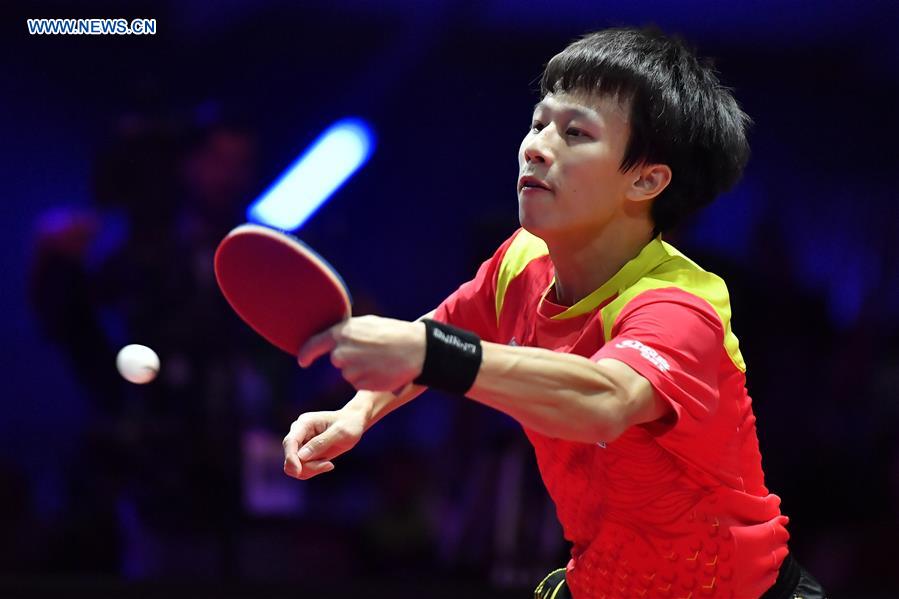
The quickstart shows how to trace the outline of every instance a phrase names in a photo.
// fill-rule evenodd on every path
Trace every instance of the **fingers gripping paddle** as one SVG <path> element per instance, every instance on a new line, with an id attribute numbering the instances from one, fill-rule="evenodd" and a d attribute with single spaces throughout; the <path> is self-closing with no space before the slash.
<path id="1" fill-rule="evenodd" d="M 256 224 L 245 224 L 235 228 L 221 241 L 215 253 L 214 266 L 218 285 L 231 306 L 246 323 L 269 342 L 295 357 L 307 339 L 350 317 L 351 313 L 351 299 L 345 284 L 338 274 L 324 259 L 295 237 Z"/>

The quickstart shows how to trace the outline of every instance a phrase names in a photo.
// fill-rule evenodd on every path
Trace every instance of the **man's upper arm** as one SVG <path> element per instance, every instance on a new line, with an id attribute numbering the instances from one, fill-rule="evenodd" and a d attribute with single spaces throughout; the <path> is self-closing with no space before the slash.
<path id="1" fill-rule="evenodd" d="M 713 308 L 702 299 L 680 290 L 668 288 L 641 293 L 621 314 L 612 331 L 613 337 L 591 358 L 599 363 L 614 360 L 627 365 L 633 374 L 619 368 L 619 378 L 632 390 L 626 397 L 635 403 L 625 411 L 629 425 L 651 422 L 667 415 L 670 422 L 662 421 L 666 426 L 652 428 L 660 434 L 675 427 L 685 434 L 694 434 L 702 428 L 702 422 L 717 410 L 719 397 L 718 378 L 720 362 L 723 350 L 724 328 Z M 650 401 L 646 383 L 652 388 L 657 401 Z M 666 405 L 659 415 L 658 401 Z"/>
<path id="2" fill-rule="evenodd" d="M 496 251 L 492 257 L 482 263 L 473 279 L 463 284 L 440 304 L 431 315 L 435 320 L 470 330 L 489 342 L 494 340 L 497 325 L 496 306 L 496 295 L 497 275 L 505 254 L 515 237 L 514 233 Z"/>

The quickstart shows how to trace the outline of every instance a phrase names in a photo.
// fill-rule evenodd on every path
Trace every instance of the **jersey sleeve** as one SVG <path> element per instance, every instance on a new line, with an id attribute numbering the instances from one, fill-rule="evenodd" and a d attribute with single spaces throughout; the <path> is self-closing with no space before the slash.
<path id="1" fill-rule="evenodd" d="M 673 418 L 643 425 L 662 446 L 691 461 L 700 456 L 692 455 L 702 444 L 696 442 L 707 428 L 708 420 L 717 412 L 719 401 L 719 387 L 718 378 L 723 349 L 724 327 L 717 313 L 705 300 L 676 288 L 650 290 L 637 296 L 621 312 L 613 327 L 611 339 L 593 356 L 593 360 L 612 358 L 627 364 L 651 383 L 659 397 L 673 408 Z"/>
<path id="2" fill-rule="evenodd" d="M 506 252 L 520 229 L 499 247 L 492 257 L 482 263 L 473 279 L 463 284 L 439 305 L 434 316 L 435 320 L 474 332 L 485 341 L 495 341 L 497 329 L 496 302 L 497 281 L 499 269 Z"/>

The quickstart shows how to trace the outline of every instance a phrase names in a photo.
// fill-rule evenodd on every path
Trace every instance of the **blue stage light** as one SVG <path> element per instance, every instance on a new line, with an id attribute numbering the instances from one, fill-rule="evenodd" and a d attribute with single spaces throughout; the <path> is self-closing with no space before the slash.
<path id="1" fill-rule="evenodd" d="M 374 137 L 371 129 L 362 119 L 348 118 L 337 122 L 320 135 L 306 151 L 257 199 L 248 207 L 247 216 L 249 221 L 292 232 L 299 228 L 360 168 L 366 163 L 374 148 Z"/>

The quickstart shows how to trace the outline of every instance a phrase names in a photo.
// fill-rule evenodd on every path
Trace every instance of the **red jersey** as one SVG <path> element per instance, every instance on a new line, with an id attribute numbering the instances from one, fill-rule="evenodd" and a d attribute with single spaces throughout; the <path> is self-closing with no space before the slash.
<path id="1" fill-rule="evenodd" d="M 557 439 L 524 429 L 534 447 L 541 476 L 553 500 L 567 540 L 573 544 L 566 579 L 575 599 L 722 597 L 757 598 L 773 584 L 787 551 L 787 518 L 780 513 L 780 499 L 765 487 L 751 400 L 745 387 L 745 365 L 730 325 L 730 307 L 726 286 L 719 276 L 706 272 L 658 236 L 599 289 L 569 308 L 553 302 L 554 269 L 544 242 L 520 228 L 479 270 L 475 278 L 460 287 L 439 306 L 434 318 L 476 332 L 484 341 L 545 348 L 597 360 L 610 357 L 625 363 L 646 378 L 674 411 L 669 419 L 630 427 L 616 441 L 594 444 Z"/>

